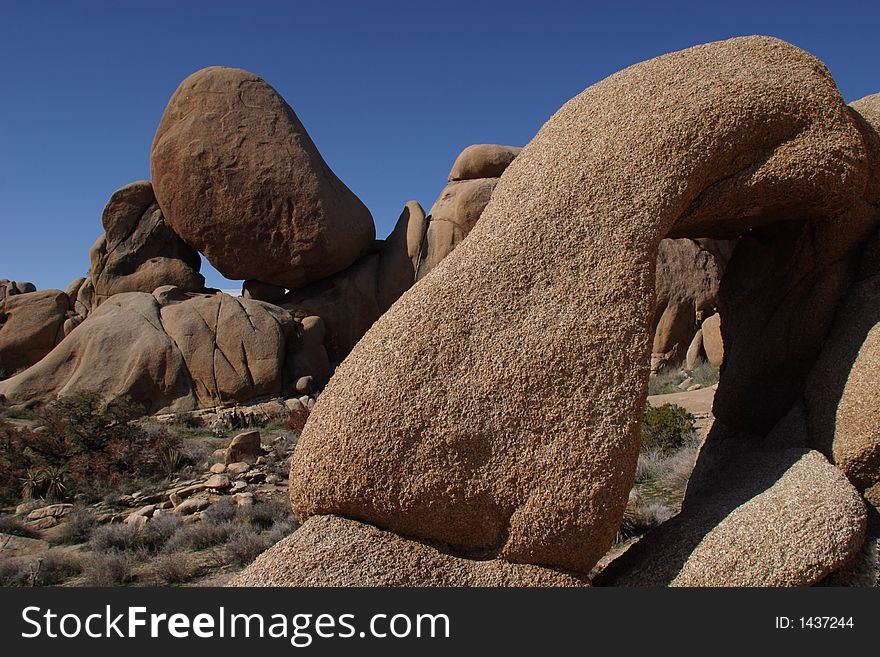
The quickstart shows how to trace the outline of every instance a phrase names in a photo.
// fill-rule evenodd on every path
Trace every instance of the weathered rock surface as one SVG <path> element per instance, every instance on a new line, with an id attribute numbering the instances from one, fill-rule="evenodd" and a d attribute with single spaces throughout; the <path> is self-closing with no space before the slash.
<path id="1" fill-rule="evenodd" d="M 858 552 L 864 539 L 866 511 L 860 496 L 839 470 L 831 466 L 819 452 L 795 449 L 775 452 L 761 451 L 742 458 L 716 480 L 715 492 L 685 508 L 680 514 L 651 531 L 606 568 L 594 581 L 594 585 L 639 586 L 802 586 L 814 584 L 843 565 Z"/>
<path id="2" fill-rule="evenodd" d="M 204 288 L 204 278 L 199 272 L 201 261 L 197 251 L 183 242 L 167 223 L 154 197 L 152 186 L 147 180 L 129 184 L 113 193 L 103 212 L 102 222 L 106 233 L 93 245 L 90 255 L 91 265 L 90 276 L 94 289 L 96 306 L 114 294 L 126 292 L 140 292 L 151 293 L 160 286 L 173 285 L 184 291 L 195 292 Z"/>
<path id="3" fill-rule="evenodd" d="M 846 474 L 857 488 L 863 491 L 880 482 L 880 274 L 855 283 L 839 310 L 825 346 L 808 379 L 804 394 L 810 444 L 824 453 Z"/>
<path id="4" fill-rule="evenodd" d="M 461 587 L 586 586 L 585 582 L 569 575 L 538 566 L 515 564 L 496 559 L 479 561 L 452 556 L 422 543 L 411 541 L 359 522 L 334 516 L 317 516 L 310 519 L 297 531 L 268 550 L 230 582 L 230 586 L 289 586 L 386 587 L 390 586 L 421 587 L 432 586 Z"/>
<path id="5" fill-rule="evenodd" d="M 46 291 L 20 293 L 0 298 L 0 370 L 9 375 L 34 365 L 49 353 L 64 337 L 63 327 L 69 307 L 69 297 L 59 290 L 44 290 Z"/>
<path id="6" fill-rule="evenodd" d="M 173 412 L 268 396 L 281 397 L 285 384 L 290 344 L 288 340 L 294 326 L 294 319 L 282 309 L 260 302 L 223 295 L 186 294 L 174 288 L 159 288 L 154 295 L 136 292 L 116 294 L 109 298 L 72 333 L 35 366 L 18 375 L 0 383 L 0 391 L 14 404 L 85 391 L 98 391 L 106 397 L 129 396 L 149 412 Z"/>
<path id="7" fill-rule="evenodd" d="M 198 249 L 227 279 L 254 280 L 294 289 L 344 270 L 367 251 L 376 236 L 371 215 L 358 198 L 339 180 L 321 156 L 296 114 L 274 89 L 262 79 L 238 68 L 208 67 L 186 78 L 171 97 L 155 136 L 151 153 L 151 173 L 158 203 L 176 232 L 188 243 Z"/>
<path id="8" fill-rule="evenodd" d="M 808 53 L 769 37 L 748 37 L 700 46 L 635 65 L 587 89 L 557 112 L 508 168 L 470 236 L 379 319 L 340 367 L 316 405 L 295 452 L 290 476 L 292 505 L 300 519 L 331 514 L 357 518 L 402 535 L 444 542 L 461 555 L 476 551 L 513 562 L 540 564 L 587 572 L 613 541 L 631 487 L 638 449 L 637 431 L 645 399 L 657 246 L 663 237 L 705 236 L 727 238 L 793 217 L 808 217 L 824 231 L 840 233 L 845 210 L 860 201 L 869 175 L 864 141 L 826 68 Z"/>

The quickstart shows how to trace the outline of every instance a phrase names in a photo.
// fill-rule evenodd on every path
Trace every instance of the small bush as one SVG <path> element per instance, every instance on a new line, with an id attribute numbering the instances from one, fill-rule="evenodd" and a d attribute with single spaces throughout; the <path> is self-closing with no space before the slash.
<path id="1" fill-rule="evenodd" d="M 682 392 L 677 386 L 685 379 L 680 371 L 674 368 L 665 368 L 650 377 L 648 385 L 648 395 L 655 395 L 675 393 Z"/>
<path id="2" fill-rule="evenodd" d="M 104 553 L 91 553 L 83 557 L 83 574 L 86 585 L 100 587 L 115 586 L 129 583 L 133 577 L 133 570 L 140 560 L 137 554 L 129 552 L 111 552 Z"/>
<path id="3" fill-rule="evenodd" d="M 244 507 L 241 512 L 243 518 L 256 528 L 262 530 L 270 529 L 274 525 L 279 522 L 286 521 L 292 518 L 292 512 L 288 502 L 272 501 L 260 503 L 249 507 Z"/>
<path id="4" fill-rule="evenodd" d="M 91 549 L 95 552 L 99 552 L 104 553 L 109 552 L 133 550 L 137 544 L 139 531 L 134 525 L 119 523 L 113 523 L 99 527 L 93 532 L 89 544 Z"/>
<path id="5" fill-rule="evenodd" d="M 686 441 L 693 434 L 695 418 L 683 408 L 670 404 L 665 404 L 659 407 L 647 406 L 641 432 L 642 450 L 648 450 L 654 448 L 667 452 L 683 446 Z"/>
<path id="6" fill-rule="evenodd" d="M 233 521 L 239 513 L 239 507 L 233 499 L 227 497 L 220 500 L 202 512 L 202 522 L 206 522 L 215 524 Z"/>
<path id="7" fill-rule="evenodd" d="M 0 586 L 7 587 L 23 586 L 27 583 L 28 571 L 27 565 L 13 559 L 8 558 L 0 559 Z"/>
<path id="8" fill-rule="evenodd" d="M 225 543 L 235 529 L 235 524 L 228 522 L 217 524 L 206 521 L 201 521 L 196 523 L 181 526 L 170 539 L 165 546 L 165 551 L 169 553 L 178 552 L 186 550 L 197 551 Z"/>
<path id="9" fill-rule="evenodd" d="M 2 515 L 0 518 L 0 533 L 13 535 L 28 538 L 40 538 L 40 533 L 11 515 Z"/>
<path id="10" fill-rule="evenodd" d="M 179 427 L 193 429 L 202 427 L 202 421 L 197 417 L 189 413 L 181 412 L 174 415 L 172 422 L 175 425 Z"/>
<path id="11" fill-rule="evenodd" d="M 28 576 L 29 584 L 33 586 L 52 586 L 60 584 L 74 576 L 79 575 L 83 569 L 83 563 L 80 555 L 58 550 L 51 550 L 33 560 L 29 567 L 30 571 Z"/>
<path id="12" fill-rule="evenodd" d="M 239 530 L 230 537 L 226 545 L 226 557 L 228 562 L 234 564 L 243 566 L 250 563 L 265 550 L 273 544 L 267 536 L 254 533 L 255 532 L 244 530 Z"/>
<path id="13" fill-rule="evenodd" d="M 97 524 L 97 519 L 90 509 L 77 504 L 65 517 L 64 520 L 55 533 L 53 538 L 55 542 L 63 544 L 77 544 L 87 542 L 90 538 L 94 529 Z"/>
<path id="14" fill-rule="evenodd" d="M 194 577 L 195 573 L 185 554 L 175 553 L 177 554 L 167 554 L 156 557 L 151 564 L 152 570 L 161 581 L 168 585 L 173 585 L 183 583 L 190 580 Z"/>

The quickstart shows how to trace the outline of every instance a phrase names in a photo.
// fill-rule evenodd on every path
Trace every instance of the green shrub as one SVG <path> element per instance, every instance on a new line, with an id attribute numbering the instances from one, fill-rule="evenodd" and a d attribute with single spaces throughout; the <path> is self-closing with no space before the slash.
<path id="1" fill-rule="evenodd" d="M 643 450 L 654 448 L 667 452 L 683 446 L 694 430 L 695 417 L 681 407 L 666 403 L 659 407 L 647 406 L 641 433 L 642 445 Z"/>

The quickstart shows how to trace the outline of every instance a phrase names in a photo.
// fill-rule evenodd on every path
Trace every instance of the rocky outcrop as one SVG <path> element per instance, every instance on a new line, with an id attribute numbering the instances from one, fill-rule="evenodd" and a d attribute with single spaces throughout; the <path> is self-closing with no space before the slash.
<path id="1" fill-rule="evenodd" d="M 63 326 L 69 307 L 69 300 L 67 295 L 59 290 L 47 290 L 43 291 L 19 293 L 0 299 L 0 369 L 7 377 L 36 363 L 49 353 L 64 336 Z"/>
<path id="2" fill-rule="evenodd" d="M 0 279 L 0 300 L 13 295 L 24 294 L 36 291 L 36 287 L 31 282 L 19 282 L 6 279 Z"/>
<path id="3" fill-rule="evenodd" d="M 154 197 L 152 186 L 147 180 L 129 184 L 114 192 L 102 213 L 102 220 L 105 234 L 97 240 L 90 252 L 91 267 L 89 276 L 94 290 L 94 305 L 98 305 L 114 294 L 126 292 L 140 292 L 151 293 L 158 287 L 171 284 L 183 291 L 194 292 L 204 289 L 204 278 L 199 272 L 201 261 L 197 251 L 183 242 L 167 223 Z"/>
<path id="4" fill-rule="evenodd" d="M 251 587 L 256 586 L 419 587 L 431 586 L 454 587 L 468 586 L 481 587 L 567 587 L 586 586 L 585 581 L 567 574 L 531 565 L 514 564 L 498 559 L 478 561 L 457 557 L 422 543 L 405 539 L 396 535 L 356 521 L 333 516 L 316 516 L 309 519 L 300 529 L 271 548 L 230 582 L 231 586 Z"/>
<path id="5" fill-rule="evenodd" d="M 242 280 L 252 279 L 287 288 L 297 288 L 337 273 L 352 265 L 373 243 L 375 232 L 370 212 L 328 167 L 293 110 L 270 85 L 255 75 L 239 69 L 210 66 L 184 79 L 170 100 L 157 130 L 151 152 L 151 173 L 158 203 L 174 229 L 186 242 L 199 250 L 227 278 Z"/>
<path id="6" fill-rule="evenodd" d="M 468 146 L 457 158 L 448 177 L 448 183 L 430 210 L 428 217 L 429 222 L 418 265 L 417 279 L 422 279 L 442 261 L 471 231 L 488 203 L 502 173 L 521 150 L 516 147 L 485 144 Z"/>
<path id="7" fill-rule="evenodd" d="M 652 322 L 653 332 L 651 371 L 655 372 L 664 367 L 681 363 L 686 357 L 687 351 L 703 321 L 717 312 L 719 286 L 727 263 L 732 253 L 736 241 L 730 240 L 690 239 L 664 239 L 660 244 L 658 255 L 655 290 L 655 308 Z M 694 360 L 706 356 L 701 351 L 694 355 Z"/>
<path id="8" fill-rule="evenodd" d="M 427 226 L 423 209 L 417 202 L 411 201 L 406 204 L 393 231 L 387 240 L 377 242 L 368 254 L 344 271 L 305 287 L 293 290 L 286 295 L 280 304 L 300 318 L 316 315 L 322 319 L 326 330 L 325 347 L 331 363 L 340 363 L 372 325 L 415 281 L 420 249 Z"/>
<path id="9" fill-rule="evenodd" d="M 74 331 L 38 363 L 22 373 L 0 383 L 0 391 L 13 405 L 85 391 L 97 391 L 107 398 L 128 396 L 148 412 L 174 412 L 281 395 L 293 385 L 292 356 L 296 344 L 289 339 L 295 332 L 295 322 L 287 312 L 272 305 L 225 295 L 188 294 L 172 287 L 159 288 L 152 295 L 138 292 L 116 294 L 109 298 Z"/>
<path id="10" fill-rule="evenodd" d="M 791 273 L 778 280 L 750 320 L 772 337 L 777 327 L 753 322 L 770 304 L 800 309 L 833 303 L 837 279 L 827 280 L 827 266 L 861 242 L 864 223 L 857 220 L 870 169 L 864 140 L 825 67 L 809 54 L 777 40 L 754 36 L 700 46 L 633 66 L 587 89 L 558 112 L 506 170 L 472 234 L 382 316 L 341 365 L 313 410 L 294 456 L 290 479 L 292 504 L 299 518 L 334 514 L 356 518 L 403 536 L 446 543 L 458 555 L 482 554 L 506 560 L 587 572 L 613 541 L 633 480 L 650 347 L 657 247 L 663 237 L 709 236 L 732 239 L 744 233 L 785 232 L 793 219 L 802 225 L 794 234 L 836 238 L 824 251 L 765 241 L 763 248 Z M 746 404 L 741 426 L 761 424 L 782 409 L 781 371 L 764 380 L 762 365 L 736 385 L 754 387 L 748 401 L 770 389 L 769 403 Z M 773 365 L 800 355 L 824 327 L 805 326 L 800 312 L 780 323 L 801 335 L 773 358 Z M 737 311 L 724 321 L 727 363 L 719 398 L 738 349 L 748 349 L 727 333 L 745 321 Z M 816 267 L 799 295 L 786 283 L 807 267 Z M 724 277 L 726 282 L 742 250 L 740 245 Z"/>
<path id="11" fill-rule="evenodd" d="M 817 452 L 803 449 L 754 452 L 737 461 L 718 476 L 713 491 L 649 533 L 609 565 L 592 583 L 602 586 L 803 586 L 815 584 L 845 564 L 861 547 L 865 532 L 866 509 L 859 495 L 842 473 Z"/>

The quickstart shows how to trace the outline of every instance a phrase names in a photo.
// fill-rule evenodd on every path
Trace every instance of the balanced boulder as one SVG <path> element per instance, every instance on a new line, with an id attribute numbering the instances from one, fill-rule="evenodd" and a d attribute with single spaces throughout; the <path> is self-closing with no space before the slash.
<path id="1" fill-rule="evenodd" d="M 274 89 L 261 78 L 240 69 L 210 66 L 187 77 L 173 94 L 159 125 L 151 150 L 151 173 L 158 203 L 175 231 L 188 243 L 200 251 L 227 278 L 242 280 L 252 279 L 287 288 L 296 288 L 339 272 L 353 264 L 373 243 L 375 232 L 370 212 L 327 166 L 296 114 Z"/>
<path id="2" fill-rule="evenodd" d="M 418 264 L 417 280 L 423 278 L 469 234 L 488 203 L 501 175 L 521 150 L 515 147 L 484 144 L 468 146 L 456 159 L 448 178 L 448 183 L 430 210 L 428 217 L 428 227 L 423 243 Z"/>

